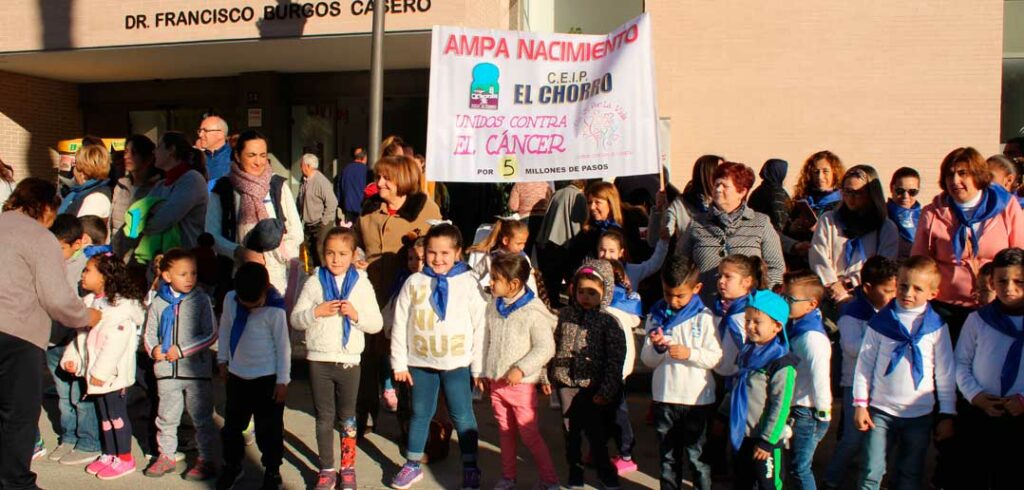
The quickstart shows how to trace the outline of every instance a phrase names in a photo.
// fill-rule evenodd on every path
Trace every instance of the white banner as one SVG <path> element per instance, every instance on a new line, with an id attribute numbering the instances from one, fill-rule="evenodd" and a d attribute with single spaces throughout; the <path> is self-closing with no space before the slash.
<path id="1" fill-rule="evenodd" d="M 657 116 L 649 18 L 644 13 L 606 36 L 534 33 L 439 26 L 433 27 L 426 164 L 429 180 L 473 182 L 542 181 L 608 177 L 657 173 L 659 164 Z"/>

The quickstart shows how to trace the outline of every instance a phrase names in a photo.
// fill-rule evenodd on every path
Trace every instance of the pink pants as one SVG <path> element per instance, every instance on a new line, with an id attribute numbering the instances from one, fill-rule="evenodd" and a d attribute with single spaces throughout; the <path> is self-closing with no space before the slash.
<path id="1" fill-rule="evenodd" d="M 509 479 L 515 479 L 516 471 L 517 431 L 536 463 L 542 483 L 550 485 L 557 483 L 558 479 L 549 450 L 539 431 L 536 408 L 537 402 L 536 385 L 523 383 L 512 387 L 503 381 L 493 381 L 491 385 L 491 402 L 495 418 L 498 423 L 503 477 Z"/>

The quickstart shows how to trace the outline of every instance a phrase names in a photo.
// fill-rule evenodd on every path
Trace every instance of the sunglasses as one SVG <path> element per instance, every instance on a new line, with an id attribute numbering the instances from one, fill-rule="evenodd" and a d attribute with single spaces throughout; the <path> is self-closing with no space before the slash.
<path id="1" fill-rule="evenodd" d="M 894 188 L 894 194 L 899 195 L 907 194 L 912 197 L 916 197 L 919 193 L 919 189 L 914 189 Z"/>
<path id="2" fill-rule="evenodd" d="M 787 303 L 791 305 L 803 302 L 814 301 L 810 298 L 796 298 L 792 296 L 786 295 L 783 297 Z"/>

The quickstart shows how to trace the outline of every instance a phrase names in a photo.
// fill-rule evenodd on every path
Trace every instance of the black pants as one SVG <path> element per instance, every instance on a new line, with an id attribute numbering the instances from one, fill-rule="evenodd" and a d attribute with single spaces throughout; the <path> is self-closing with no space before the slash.
<path id="1" fill-rule="evenodd" d="M 980 409 L 971 405 L 960 405 L 958 409 L 956 429 L 958 442 L 964 450 L 960 452 L 963 459 L 956 463 L 964 468 L 962 477 L 958 483 L 950 488 L 1000 489 L 1018 489 L 1022 487 L 1021 478 L 1022 474 L 1021 465 L 1024 459 L 1024 417 L 1003 416 L 994 418 L 987 415 Z"/>
<path id="2" fill-rule="evenodd" d="M 309 261 L 312 265 L 318 267 L 321 265 L 319 245 L 318 240 L 320 235 L 320 231 L 322 227 L 318 224 L 312 225 L 306 224 L 304 227 L 304 235 Z"/>
<path id="3" fill-rule="evenodd" d="M 567 264 L 571 263 L 567 248 L 550 243 L 548 243 L 538 248 L 538 267 L 541 272 L 545 288 L 549 296 L 553 308 L 561 307 L 560 300 L 560 295 L 562 291 L 562 281 L 568 277 Z"/>
<path id="4" fill-rule="evenodd" d="M 375 424 L 379 421 L 380 401 L 382 386 L 381 367 L 383 356 L 388 355 L 389 343 L 382 332 L 377 334 L 365 335 L 366 346 L 361 354 L 360 371 L 360 381 L 356 407 L 357 425 L 360 438 L 365 433 L 369 417 L 372 418 Z"/>
<path id="5" fill-rule="evenodd" d="M 30 470 L 30 466 L 37 435 L 42 398 L 42 372 L 45 354 L 44 350 L 25 340 L 0 332 L 0 387 L 0 441 L 0 488 L 7 490 L 36 488 L 36 474 Z"/>
<path id="6" fill-rule="evenodd" d="M 222 438 L 225 466 L 239 467 L 245 452 L 245 445 L 242 433 L 248 426 L 250 419 L 254 420 L 257 445 L 262 454 L 261 461 L 265 469 L 276 472 L 281 465 L 283 453 L 283 417 L 284 403 L 277 403 L 274 399 L 274 392 L 276 385 L 276 376 L 272 375 L 247 380 L 229 373 L 226 385 L 226 410 Z"/>
<path id="7" fill-rule="evenodd" d="M 335 426 L 340 426 L 342 430 L 342 441 L 344 446 L 344 438 L 356 438 L 356 401 L 359 387 L 360 367 L 354 366 L 346 368 L 341 364 L 312 361 L 309 364 L 311 385 L 316 419 L 316 437 L 321 469 L 335 468 L 334 449 L 333 443 Z M 347 467 L 343 461 L 342 468 Z"/>
<path id="8" fill-rule="evenodd" d="M 608 451 L 608 442 L 611 436 L 611 431 L 616 429 L 615 419 L 619 400 L 615 399 L 604 405 L 597 405 L 592 401 L 596 391 L 590 389 L 560 388 L 558 392 L 563 412 L 567 461 L 569 468 L 569 485 L 582 485 L 584 478 L 581 445 L 584 432 L 589 442 L 593 465 L 596 467 L 600 481 L 607 486 L 618 486 L 618 472 L 611 463 Z"/>
<path id="9" fill-rule="evenodd" d="M 97 409 L 98 420 L 100 424 L 102 449 L 103 454 L 120 456 L 131 454 L 132 428 L 128 413 L 126 390 L 117 390 L 117 391 L 100 395 L 95 397 Z"/>
<path id="10" fill-rule="evenodd" d="M 734 490 L 781 490 L 783 486 L 783 476 L 785 472 L 783 466 L 782 447 L 776 447 L 770 451 L 770 457 L 764 461 L 755 460 L 753 456 L 758 440 L 750 438 L 745 438 L 734 459 Z"/>
<path id="11" fill-rule="evenodd" d="M 654 426 L 658 436 L 660 459 L 660 490 L 676 490 L 683 488 L 682 481 L 685 461 L 691 474 L 690 480 L 694 482 L 694 488 L 701 490 L 711 490 L 711 471 L 709 466 L 700 459 L 706 438 L 708 424 L 712 414 L 713 406 L 692 406 L 655 402 L 653 406 L 654 418 Z"/>

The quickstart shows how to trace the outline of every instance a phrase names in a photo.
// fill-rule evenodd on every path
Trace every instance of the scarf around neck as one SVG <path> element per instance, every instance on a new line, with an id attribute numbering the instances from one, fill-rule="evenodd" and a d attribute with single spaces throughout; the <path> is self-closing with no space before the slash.
<path id="1" fill-rule="evenodd" d="M 70 186 L 70 191 L 63 199 L 58 209 L 58 214 L 64 214 L 71 204 L 76 200 L 79 195 L 85 194 L 97 188 L 108 185 L 110 179 L 90 179 L 80 184 L 75 184 Z"/>
<path id="2" fill-rule="evenodd" d="M 535 295 L 532 290 L 526 287 L 524 293 L 517 299 L 510 303 L 506 303 L 505 298 L 499 297 L 495 299 L 495 305 L 497 310 L 501 317 L 506 319 L 513 313 L 527 304 L 535 298 Z"/>
<path id="3" fill-rule="evenodd" d="M 850 316 L 860 321 L 868 321 L 875 315 L 876 311 L 874 307 L 860 288 L 857 288 L 854 293 L 854 298 L 843 306 L 840 311 L 840 316 Z"/>
<path id="4" fill-rule="evenodd" d="M 896 226 L 902 239 L 909 242 L 913 242 L 915 238 L 917 227 L 921 213 L 921 206 L 919 202 L 915 202 L 914 206 L 908 209 L 901 206 L 889 199 L 887 206 L 888 217 Z"/>
<path id="5" fill-rule="evenodd" d="M 965 246 L 968 238 L 972 246 L 972 255 L 976 257 L 978 253 L 981 229 L 986 221 L 1002 213 L 1012 197 L 1005 189 L 997 185 L 990 185 L 981 191 L 982 196 L 978 206 L 970 217 L 966 216 L 965 210 L 949 196 L 945 195 L 946 202 L 956 219 L 956 228 L 952 241 L 954 256 L 957 263 L 961 262 Z M 979 231 L 974 230 L 974 225 L 979 225 Z"/>
<path id="6" fill-rule="evenodd" d="M 727 332 L 732 339 L 737 347 L 741 347 L 745 344 L 741 325 L 733 319 L 733 316 L 741 312 L 745 311 L 748 301 L 749 296 L 744 296 L 731 302 L 728 309 L 723 308 L 721 299 L 717 300 L 713 303 L 712 310 L 715 315 L 721 318 L 717 327 L 719 338 L 724 339 Z"/>
<path id="7" fill-rule="evenodd" d="M 231 357 L 233 357 L 238 344 L 245 330 L 250 312 L 250 310 L 245 307 L 235 298 L 236 307 L 235 312 L 235 316 L 230 333 L 229 345 Z M 266 294 L 266 298 L 263 307 L 271 307 L 285 310 L 285 300 L 277 290 L 271 285 Z"/>
<path id="8" fill-rule="evenodd" d="M 732 396 L 730 406 L 730 440 L 735 451 L 739 450 L 744 438 L 747 419 L 748 397 L 747 382 L 751 374 L 757 371 L 765 369 L 770 363 L 786 355 L 789 351 L 778 336 L 770 342 L 764 345 L 758 345 L 752 342 L 743 344 L 737 359 L 738 371 L 732 390 Z"/>
<path id="9" fill-rule="evenodd" d="M 591 229 L 596 230 L 600 234 L 602 234 L 610 229 L 621 229 L 621 227 L 613 218 L 609 217 L 608 219 L 602 220 L 593 220 L 591 223 Z"/>
<path id="10" fill-rule="evenodd" d="M 333 273 L 325 267 L 320 267 L 318 271 L 318 279 L 322 289 L 324 301 L 348 300 L 359 278 L 358 272 L 355 267 L 350 265 L 345 272 L 340 292 L 338 288 L 336 279 Z M 346 316 L 342 315 L 343 323 L 343 328 L 342 345 L 346 347 L 349 340 L 351 329 L 351 320 Z"/>
<path id="11" fill-rule="evenodd" d="M 822 323 L 822 316 L 820 310 L 816 308 L 806 315 L 798 319 L 792 319 L 787 322 L 786 327 L 788 340 L 791 342 L 806 333 L 814 331 L 827 335 Z"/>
<path id="12" fill-rule="evenodd" d="M 637 316 L 643 316 L 641 296 L 634 292 L 628 292 L 624 286 L 620 285 L 614 285 L 612 297 L 609 306 Z"/>
<path id="13" fill-rule="evenodd" d="M 1001 389 L 1001 396 L 1006 396 L 1016 381 L 1024 352 L 1024 330 L 1018 330 L 1009 316 L 1000 309 L 1001 304 L 998 300 L 978 310 L 978 315 L 987 325 L 1011 339 L 1010 347 L 1004 359 L 1000 377 Z"/>
<path id="14" fill-rule="evenodd" d="M 807 203 L 817 214 L 821 214 L 827 207 L 833 205 L 841 200 L 841 192 L 837 189 L 827 192 L 815 191 L 808 194 L 805 199 Z"/>
<path id="15" fill-rule="evenodd" d="M 179 304 L 189 295 L 185 294 L 175 295 L 169 283 L 162 282 L 157 292 L 158 297 L 168 303 L 167 307 L 162 311 L 159 321 L 158 338 L 160 342 L 161 352 L 165 354 L 170 350 L 173 342 L 174 332 L 174 328 L 179 311 L 178 310 Z"/>
<path id="16" fill-rule="evenodd" d="M 939 329 L 944 326 L 944 322 L 933 310 L 929 304 L 926 308 L 921 325 L 915 333 L 911 334 L 909 329 L 914 326 L 904 326 L 898 318 L 894 300 L 872 317 L 868 324 L 869 328 L 898 343 L 891 353 L 890 361 L 885 372 L 885 376 L 890 375 L 905 356 L 910 364 L 915 389 L 917 389 L 923 379 L 923 357 L 922 352 L 918 344 L 924 336 Z"/>
<path id="17" fill-rule="evenodd" d="M 233 163 L 227 177 L 235 191 L 239 193 L 240 197 L 237 219 L 239 225 L 253 224 L 270 217 L 263 202 L 270 190 L 270 182 L 272 173 L 269 165 L 265 166 L 262 174 L 258 176 L 251 175 L 243 171 L 237 163 Z"/>
<path id="18" fill-rule="evenodd" d="M 431 295 L 431 303 L 438 318 L 443 321 L 445 320 L 449 294 L 449 288 L 448 279 L 462 274 L 471 270 L 465 262 L 457 261 L 448 272 L 443 274 L 435 272 L 429 265 L 424 265 L 423 273 L 434 280 Z"/>
<path id="19" fill-rule="evenodd" d="M 678 310 L 672 310 L 663 298 L 653 305 L 650 315 L 655 326 L 647 331 L 661 327 L 663 335 L 670 335 L 674 328 L 695 317 L 706 308 L 698 294 L 694 294 L 686 305 L 682 308 Z"/>

